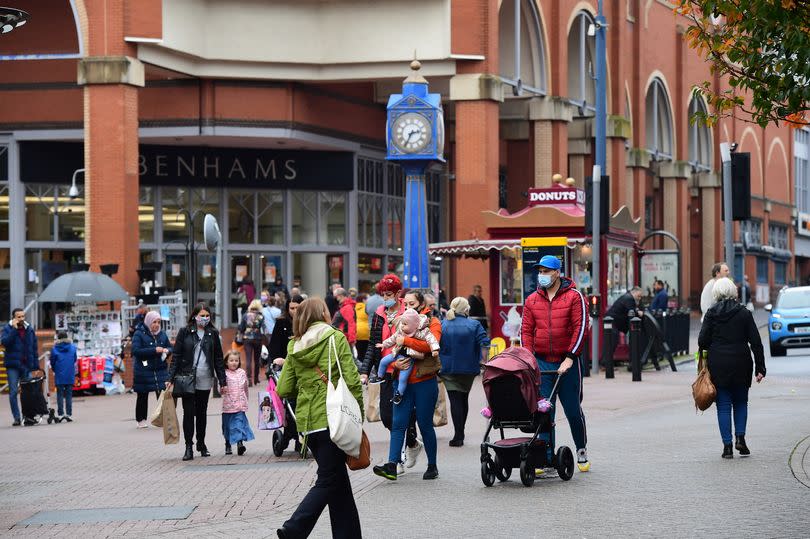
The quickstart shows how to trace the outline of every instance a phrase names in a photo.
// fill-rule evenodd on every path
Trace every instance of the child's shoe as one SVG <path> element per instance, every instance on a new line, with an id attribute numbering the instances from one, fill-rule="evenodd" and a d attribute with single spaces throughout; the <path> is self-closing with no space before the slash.
<path id="1" fill-rule="evenodd" d="M 395 391 L 395 392 L 391 400 L 392 403 L 396 405 L 400 404 L 402 400 L 403 396 L 402 395 L 399 391 Z"/>
<path id="2" fill-rule="evenodd" d="M 226 443 L 225 446 L 225 455 L 232 455 L 232 447 L 230 443 Z"/>
<path id="3" fill-rule="evenodd" d="M 590 469 L 590 463 L 587 457 L 587 450 L 584 448 L 577 450 L 577 465 L 580 472 L 588 472 Z"/>
<path id="4" fill-rule="evenodd" d="M 246 451 L 246 447 L 244 445 L 241 441 L 237 443 L 237 454 L 240 456 L 244 455 Z"/>

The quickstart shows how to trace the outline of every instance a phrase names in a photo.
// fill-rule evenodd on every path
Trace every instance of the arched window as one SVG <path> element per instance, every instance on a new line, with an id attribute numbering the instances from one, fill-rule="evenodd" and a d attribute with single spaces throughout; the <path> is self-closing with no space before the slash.
<path id="1" fill-rule="evenodd" d="M 710 171 L 712 166 L 712 142 L 710 130 L 703 121 L 694 117 L 696 113 L 706 114 L 706 108 L 703 100 L 696 96 L 691 99 L 689 106 L 688 118 L 689 124 L 689 162 L 697 171 Z"/>
<path id="2" fill-rule="evenodd" d="M 584 11 L 577 14 L 568 36 L 568 97 L 570 102 L 579 106 L 582 115 L 586 115 L 588 111 L 595 111 L 596 88 L 595 73 L 595 38 L 588 35 L 588 30 L 594 21 L 590 14 Z"/>
<path id="3" fill-rule="evenodd" d="M 538 11 L 533 1 L 527 0 L 504 0 L 501 5 L 499 16 L 499 61 L 501 77 L 504 82 L 515 89 L 519 87 L 528 94 L 545 95 L 547 90 L 546 71 L 545 39 L 543 34 Z M 520 21 L 517 25 L 516 18 Z"/>
<path id="4" fill-rule="evenodd" d="M 665 88 L 661 80 L 656 77 L 648 87 L 645 102 L 646 136 L 646 146 L 656 160 L 671 160 L 673 153 L 673 134 L 671 108 Z"/>

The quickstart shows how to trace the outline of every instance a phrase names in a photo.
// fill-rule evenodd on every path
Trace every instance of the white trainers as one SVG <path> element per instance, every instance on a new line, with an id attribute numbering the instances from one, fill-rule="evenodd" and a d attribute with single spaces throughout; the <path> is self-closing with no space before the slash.
<path id="1" fill-rule="evenodd" d="M 416 445 L 412 448 L 406 446 L 405 450 L 406 456 L 405 465 L 407 468 L 411 468 L 415 466 L 423 448 L 423 443 L 417 438 Z"/>
<path id="2" fill-rule="evenodd" d="M 397 468 L 397 475 L 400 476 L 405 474 L 405 468 L 403 464 L 402 463 L 398 463 Z"/>
<path id="3" fill-rule="evenodd" d="M 584 448 L 577 450 L 577 465 L 580 472 L 588 472 L 590 469 L 590 463 L 587 457 L 587 450 Z"/>
<path id="4" fill-rule="evenodd" d="M 148 424 L 146 420 L 142 420 L 137 423 L 137 428 L 141 429 L 144 428 L 148 428 Z"/>

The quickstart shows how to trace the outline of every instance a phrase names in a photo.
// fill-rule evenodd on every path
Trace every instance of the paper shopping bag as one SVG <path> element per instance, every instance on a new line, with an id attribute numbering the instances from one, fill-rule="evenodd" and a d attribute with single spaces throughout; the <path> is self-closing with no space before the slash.
<path id="1" fill-rule="evenodd" d="M 167 391 L 162 391 L 158 399 L 156 407 L 152 414 L 149 418 L 149 422 L 155 427 L 162 428 L 163 424 L 163 404 Z"/>
<path id="2" fill-rule="evenodd" d="M 179 443 L 180 437 L 180 429 L 175 406 L 175 400 L 171 395 L 167 395 L 163 400 L 161 408 L 162 410 L 162 417 L 164 440 L 166 445 Z M 167 392 L 165 391 L 160 394 L 164 396 Z"/>
<path id="3" fill-rule="evenodd" d="M 377 422 L 381 420 L 380 415 L 380 383 L 367 384 L 366 410 L 365 417 L 366 422 Z"/>
<path id="4" fill-rule="evenodd" d="M 447 408 L 447 392 L 444 383 L 440 380 L 438 383 L 438 397 L 434 411 L 433 418 L 433 425 L 436 427 L 444 426 L 448 424 Z"/>

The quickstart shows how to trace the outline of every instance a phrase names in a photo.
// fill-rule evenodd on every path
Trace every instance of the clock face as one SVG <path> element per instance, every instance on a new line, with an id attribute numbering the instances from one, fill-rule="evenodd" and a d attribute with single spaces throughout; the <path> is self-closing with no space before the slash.
<path id="1" fill-rule="evenodd" d="M 414 154 L 423 152 L 428 145 L 431 139 L 431 124 L 427 117 L 418 113 L 404 113 L 395 120 L 392 131 L 392 138 L 395 145 L 401 152 Z"/>

